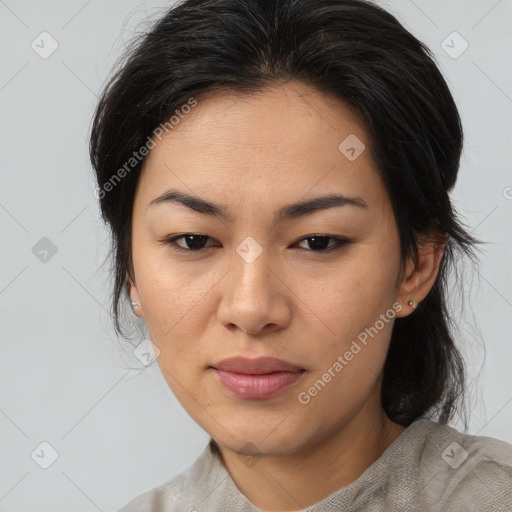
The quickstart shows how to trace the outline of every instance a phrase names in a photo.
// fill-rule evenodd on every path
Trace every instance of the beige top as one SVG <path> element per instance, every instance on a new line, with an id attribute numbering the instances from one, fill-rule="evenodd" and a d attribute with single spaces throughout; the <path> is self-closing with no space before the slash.
<path id="1" fill-rule="evenodd" d="M 451 427 L 424 418 L 418 420 L 404 430 L 376 461 L 355 481 L 300 512 L 330 512 L 339 511 L 362 512 L 512 512 L 512 445 L 493 438 L 463 434 Z M 209 444 L 192 466 L 177 476 L 133 499 L 116 512 L 262 512 L 239 491 L 216 451 Z"/>

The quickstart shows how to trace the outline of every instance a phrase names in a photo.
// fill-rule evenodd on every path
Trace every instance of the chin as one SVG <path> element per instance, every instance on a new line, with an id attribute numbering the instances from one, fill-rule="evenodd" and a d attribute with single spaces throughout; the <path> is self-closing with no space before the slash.
<path id="1" fill-rule="evenodd" d="M 211 436 L 217 443 L 222 448 L 244 455 L 256 457 L 260 455 L 273 456 L 285 455 L 294 453 L 301 449 L 307 442 L 307 437 L 301 429 L 297 425 L 297 432 L 291 431 L 289 426 L 283 429 L 279 426 L 278 428 L 263 428 L 257 424 L 250 427 L 242 425 L 238 426 L 231 424 L 229 432 L 231 436 L 224 431 L 216 429 L 209 432 Z"/>

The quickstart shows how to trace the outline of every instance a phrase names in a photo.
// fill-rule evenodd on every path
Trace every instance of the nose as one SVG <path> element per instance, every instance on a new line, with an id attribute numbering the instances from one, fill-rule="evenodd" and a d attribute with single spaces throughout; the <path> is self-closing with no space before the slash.
<path id="1" fill-rule="evenodd" d="M 233 267 L 224 280 L 222 280 L 223 285 L 221 302 L 217 313 L 219 321 L 228 329 L 233 330 L 237 329 L 252 335 L 266 333 L 285 328 L 289 325 L 291 318 L 291 312 L 290 293 L 278 268 L 267 255 L 264 249 L 262 253 L 255 261 L 247 262 L 236 253 L 233 258 Z"/>

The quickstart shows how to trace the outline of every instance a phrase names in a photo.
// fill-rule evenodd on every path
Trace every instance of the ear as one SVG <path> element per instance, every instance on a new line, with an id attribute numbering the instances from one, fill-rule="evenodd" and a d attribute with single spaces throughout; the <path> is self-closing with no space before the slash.
<path id="1" fill-rule="evenodd" d="M 416 264 L 410 260 L 407 263 L 406 271 L 398 290 L 397 301 L 403 305 L 402 309 L 395 314 L 397 318 L 408 316 L 415 308 L 407 303 L 411 300 L 416 304 L 421 302 L 428 294 L 435 282 L 448 237 L 448 234 L 441 235 L 429 233 L 427 236 L 423 235 L 418 241 L 418 260 Z"/>
<path id="2" fill-rule="evenodd" d="M 127 289 L 127 293 L 131 301 L 137 302 L 138 306 L 132 307 L 132 311 L 133 311 L 135 315 L 141 318 L 144 318 L 144 314 L 142 304 L 138 290 L 136 285 L 132 278 L 128 277 L 126 284 Z"/>

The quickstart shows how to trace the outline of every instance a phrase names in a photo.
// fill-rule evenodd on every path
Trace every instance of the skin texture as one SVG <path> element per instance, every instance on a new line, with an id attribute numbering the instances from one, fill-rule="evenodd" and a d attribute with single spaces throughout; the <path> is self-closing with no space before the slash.
<path id="1" fill-rule="evenodd" d="M 172 391 L 191 417 L 218 442 L 225 465 L 239 489 L 262 510 L 294 510 L 309 506 L 358 478 L 405 429 L 387 419 L 380 402 L 381 376 L 394 320 L 388 321 L 328 384 L 305 405 L 298 400 L 298 394 L 309 389 L 350 347 L 352 342 L 396 303 L 401 303 L 396 318 L 413 313 L 407 300 L 422 301 L 434 283 L 444 245 L 425 241 L 416 267 L 409 261 L 402 280 L 398 232 L 390 201 L 371 155 L 369 135 L 351 107 L 300 82 L 287 82 L 249 96 L 226 91 L 205 97 L 172 131 L 159 140 L 146 158 L 137 188 L 132 219 L 132 251 L 134 274 L 128 285 L 131 299 L 141 304 L 134 312 L 146 320 L 149 336 L 160 351 L 157 362 Z M 210 366 L 224 358 L 242 355 L 248 357 L 273 356 L 306 369 L 299 381 L 276 397 L 263 400 L 237 398 L 219 383 Z M 282 206 L 330 193 L 362 198 L 369 207 L 364 209 L 351 206 L 335 207 L 278 223 L 273 216 Z M 226 219 L 200 213 L 173 201 L 147 207 L 152 200 L 171 188 L 226 206 L 231 217 Z M 201 252 L 178 253 L 162 240 L 185 232 L 210 236 Z M 306 237 L 316 234 L 348 238 L 351 242 L 330 253 L 313 250 Z M 366 150 L 352 162 L 337 148 L 349 134 L 355 134 L 366 146 Z M 248 264 L 235 250 L 250 235 L 263 250 L 256 260 Z M 175 242 L 184 249 L 189 247 L 183 238 Z"/>

